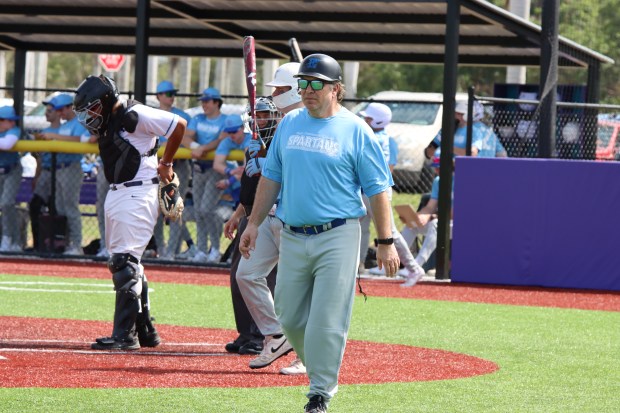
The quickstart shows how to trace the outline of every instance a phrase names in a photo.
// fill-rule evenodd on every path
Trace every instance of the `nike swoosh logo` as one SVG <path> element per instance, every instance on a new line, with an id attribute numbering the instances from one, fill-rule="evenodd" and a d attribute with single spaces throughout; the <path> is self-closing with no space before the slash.
<path id="1" fill-rule="evenodd" d="M 271 347 L 271 352 L 274 353 L 278 351 L 287 341 L 288 340 L 284 340 L 278 347 L 274 349 L 274 347 Z"/>

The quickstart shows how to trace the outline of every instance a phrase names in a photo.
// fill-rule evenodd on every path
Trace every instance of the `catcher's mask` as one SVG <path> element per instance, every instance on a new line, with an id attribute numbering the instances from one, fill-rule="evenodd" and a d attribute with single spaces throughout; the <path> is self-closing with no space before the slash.
<path id="1" fill-rule="evenodd" d="M 281 114 L 272 100 L 264 97 L 260 97 L 256 99 L 255 105 L 255 109 L 257 117 L 257 129 L 261 138 L 266 143 L 272 138 L 278 123 L 281 118 Z M 250 128 L 252 128 L 252 119 L 249 117 Z"/>
<path id="2" fill-rule="evenodd" d="M 74 100 L 74 110 L 80 123 L 84 125 L 92 134 L 99 134 L 99 131 L 105 128 L 109 119 L 112 110 L 118 99 L 119 94 L 115 82 L 110 78 L 101 74 L 100 76 L 90 76 L 85 79 L 76 90 L 76 94 Z"/>

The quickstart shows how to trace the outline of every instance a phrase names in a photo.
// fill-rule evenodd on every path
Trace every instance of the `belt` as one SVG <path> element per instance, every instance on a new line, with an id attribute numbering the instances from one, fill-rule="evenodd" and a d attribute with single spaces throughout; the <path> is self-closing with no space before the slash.
<path id="1" fill-rule="evenodd" d="M 334 228 L 341 226 L 347 223 L 347 219 L 341 218 L 327 223 L 322 225 L 306 225 L 298 227 L 289 225 L 284 223 L 283 226 L 288 230 L 297 233 L 308 235 L 313 235 L 322 233 Z"/>
<path id="2" fill-rule="evenodd" d="M 115 190 L 122 189 L 118 187 L 130 187 L 146 185 L 151 184 L 158 184 L 159 182 L 158 177 L 157 179 L 156 177 L 149 180 L 139 181 L 131 181 L 123 183 L 117 184 L 111 184 L 110 186 L 110 190 Z"/>

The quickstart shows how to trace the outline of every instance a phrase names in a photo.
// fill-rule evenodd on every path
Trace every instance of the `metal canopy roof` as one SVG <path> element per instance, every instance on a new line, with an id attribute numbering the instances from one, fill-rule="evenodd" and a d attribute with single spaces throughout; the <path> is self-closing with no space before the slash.
<path id="1" fill-rule="evenodd" d="M 151 0 L 147 32 L 149 37 L 147 53 L 153 55 L 242 57 L 241 39 L 248 34 L 256 38 L 258 58 L 290 59 L 289 38 L 295 36 L 304 55 L 316 52 L 326 53 L 339 60 L 444 64 L 447 0 L 389 1 L 333 0 Z M 136 54 L 137 0 L 0 0 L 0 50 L 21 49 L 31 51 Z M 461 0 L 459 64 L 474 65 L 521 65 L 538 66 L 540 62 L 540 27 L 482 0 Z M 560 66 L 586 67 L 593 63 L 614 63 L 609 58 L 561 37 L 558 62 Z"/>

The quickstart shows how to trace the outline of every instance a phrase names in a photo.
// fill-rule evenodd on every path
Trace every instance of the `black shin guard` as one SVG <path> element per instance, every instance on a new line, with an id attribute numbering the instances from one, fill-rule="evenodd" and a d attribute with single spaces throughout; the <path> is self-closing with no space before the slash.
<path id="1" fill-rule="evenodd" d="M 144 347 L 156 347 L 162 342 L 152 322 L 155 319 L 150 316 L 150 304 L 148 296 L 148 283 L 143 277 L 142 281 L 141 304 L 141 312 L 138 314 L 136 322 L 136 329 L 140 345 Z"/>
<path id="2" fill-rule="evenodd" d="M 139 272 L 139 261 L 134 257 L 129 254 L 112 254 L 108 262 L 108 267 L 111 273 L 116 294 L 112 336 L 97 339 L 91 347 L 95 349 L 128 350 L 140 349 L 140 345 L 136 336 L 136 321 L 141 309 L 140 297 L 142 276 Z"/>
<path id="3" fill-rule="evenodd" d="M 114 325 L 112 335 L 112 337 L 119 341 L 128 342 L 136 342 L 136 336 L 135 325 L 140 309 L 140 301 L 133 291 L 117 291 L 114 316 Z"/>

